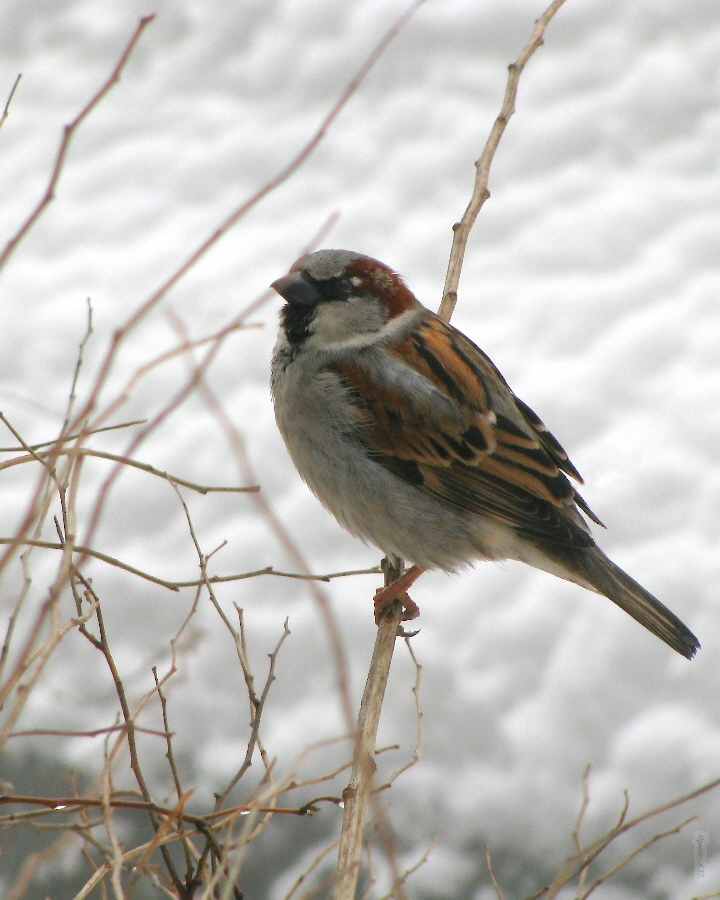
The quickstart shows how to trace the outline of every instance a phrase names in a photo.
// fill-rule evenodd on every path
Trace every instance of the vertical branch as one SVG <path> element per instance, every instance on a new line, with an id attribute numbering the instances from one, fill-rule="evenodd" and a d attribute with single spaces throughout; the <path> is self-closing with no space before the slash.
<path id="1" fill-rule="evenodd" d="M 374 755 L 377 732 L 396 639 L 402 613 L 402 604 L 397 600 L 390 614 L 384 617 L 378 628 L 373 655 L 358 717 L 350 783 L 343 793 L 344 810 L 337 867 L 337 879 L 332 896 L 333 900 L 354 900 L 359 873 L 365 813 L 375 770 Z M 402 575 L 402 563 L 384 560 L 385 586 L 390 585 Z"/>
<path id="2" fill-rule="evenodd" d="M 396 605 L 392 616 L 380 624 L 358 719 L 351 780 L 343 796 L 345 803 L 333 900 L 354 900 L 359 873 L 364 817 L 374 771 L 373 753 L 381 709 L 390 668 L 402 609 Z M 566 0 L 554 0 L 536 22 L 532 36 L 516 61 L 510 65 L 507 84 L 502 106 L 480 157 L 476 163 L 476 177 L 472 197 L 460 222 L 456 223 L 445 285 L 439 315 L 449 322 L 457 301 L 457 291 L 467 240 L 481 208 L 489 194 L 487 187 L 490 167 L 508 121 L 514 111 L 519 80 L 525 65 L 537 48 L 542 45 L 546 26 Z M 402 572 L 402 560 L 394 571 L 388 560 L 384 560 L 385 582 L 386 586 L 399 578 Z M 395 896 L 404 896 L 404 890 L 400 881 L 395 877 Z"/>
<path id="3" fill-rule="evenodd" d="M 527 62 L 544 41 L 544 33 L 548 24 L 566 0 L 554 0 L 537 20 L 530 39 L 515 62 L 510 64 L 503 103 L 480 157 L 475 163 L 476 173 L 472 196 L 461 220 L 453 226 L 454 235 L 439 314 L 445 321 L 449 321 L 457 303 L 457 291 L 467 242 L 480 210 L 490 195 L 488 188 L 489 172 L 498 146 L 510 118 L 515 113 L 515 103 L 520 77 Z"/>

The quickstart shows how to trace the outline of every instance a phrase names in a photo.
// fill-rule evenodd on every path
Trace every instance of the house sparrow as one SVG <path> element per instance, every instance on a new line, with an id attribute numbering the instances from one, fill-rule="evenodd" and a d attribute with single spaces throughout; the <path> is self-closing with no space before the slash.
<path id="1" fill-rule="evenodd" d="M 617 566 L 598 548 L 581 513 L 602 525 L 568 479 L 583 481 L 559 442 L 526 404 L 516 397 L 494 364 L 474 343 L 419 302 L 398 274 L 378 260 L 346 250 L 321 250 L 305 256 L 271 286 L 285 299 L 272 364 L 272 390 L 277 424 L 296 467 L 314 494 L 349 532 L 389 554 L 411 560 L 415 565 L 383 599 L 399 598 L 418 574 L 429 567 L 451 572 L 480 560 L 516 559 L 606 596 L 684 657 L 693 658 L 700 642 L 672 612 Z"/>

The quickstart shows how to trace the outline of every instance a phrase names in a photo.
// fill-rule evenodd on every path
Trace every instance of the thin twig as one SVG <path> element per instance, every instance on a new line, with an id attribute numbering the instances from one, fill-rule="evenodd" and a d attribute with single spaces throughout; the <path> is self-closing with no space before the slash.
<path id="1" fill-rule="evenodd" d="M 16 689 L 14 702 L 6 710 L 4 723 L 0 731 L 0 749 L 4 746 L 9 734 L 13 731 L 13 726 L 19 717 L 27 697 L 30 696 L 42 672 L 45 663 L 59 643 L 68 632 L 76 628 L 82 632 L 85 624 L 95 611 L 95 605 L 91 604 L 85 614 L 69 620 L 62 626 L 56 625 L 47 640 L 33 651 L 33 640 L 26 640 L 20 659 L 14 670 L 8 678 L 0 693 L 0 707 L 5 706 L 6 700 L 17 687 L 20 680 L 24 679 L 21 688 Z M 37 617 L 41 619 L 45 618 L 50 601 L 46 601 Z"/>
<path id="2" fill-rule="evenodd" d="M 108 642 L 101 607 L 98 601 L 94 610 L 99 632 L 99 639 L 90 640 L 100 651 L 103 655 L 110 672 L 121 709 L 124 723 L 126 727 L 127 744 L 130 756 L 130 765 L 143 798 L 148 803 L 152 802 L 149 790 L 140 764 L 135 737 L 135 715 L 131 713 L 124 686 Z M 181 888 L 182 884 L 172 859 L 165 845 L 161 842 L 160 849 L 165 867 L 176 888 Z M 150 819 L 154 832 L 158 833 L 160 826 L 156 816 L 151 812 Z M 91 590 L 90 586 L 86 581 L 86 589 Z"/>
<path id="3" fill-rule="evenodd" d="M 580 833 L 584 819 L 589 803 L 590 796 L 589 789 L 589 778 L 592 764 L 588 763 L 584 770 L 582 778 L 582 784 L 583 790 L 581 803 L 573 830 L 572 835 L 574 844 L 580 853 L 583 849 Z"/>
<path id="4" fill-rule="evenodd" d="M 599 887 L 622 868 L 647 849 L 654 844 L 667 837 L 678 833 L 689 823 L 696 820 L 698 816 L 692 816 L 676 826 L 663 832 L 654 835 L 633 851 L 628 854 L 617 863 L 596 879 L 587 890 L 580 893 L 580 889 L 578 889 L 578 900 L 585 900 Z"/>
<path id="5" fill-rule="evenodd" d="M 34 736 L 50 736 L 74 738 L 79 737 L 95 737 L 125 730 L 125 726 L 121 724 L 117 724 L 112 726 L 88 730 L 73 730 L 33 729 L 11 732 L 7 737 L 12 738 Z M 166 739 L 173 736 L 168 732 L 136 726 L 136 732 L 159 737 Z"/>
<path id="6" fill-rule="evenodd" d="M 88 547 L 74 545 L 73 552 L 78 553 L 85 557 L 95 558 L 146 580 L 177 592 L 181 588 L 175 583 L 159 578 L 134 567 L 106 554 Z M 0 545 L 7 544 L 13 545 L 20 543 L 24 545 L 56 550 L 65 550 L 65 545 L 61 543 L 37 540 L 29 540 L 19 541 L 15 538 L 0 538 Z"/>
<path id="7" fill-rule="evenodd" d="M 0 463 L 0 470 L 34 461 L 44 464 L 44 460 L 50 456 L 54 459 L 64 455 L 90 457 L 108 460 L 130 467 L 144 471 L 168 481 L 173 484 L 185 487 L 202 494 L 227 492 L 232 493 L 256 492 L 260 490 L 259 485 L 243 486 L 214 486 L 195 483 L 170 474 L 147 463 L 143 463 L 123 455 L 82 447 L 65 450 L 54 450 L 46 454 L 40 454 L 33 450 L 32 445 L 27 445 L 28 455 L 19 457 Z M 0 419 L 4 419 L 4 415 L 0 412 Z"/>
<path id="8" fill-rule="evenodd" d="M 142 33 L 154 18 L 154 13 L 141 18 L 134 32 L 122 53 L 118 62 L 108 78 L 73 120 L 64 126 L 63 133 L 51 176 L 43 195 L 33 211 L 21 227 L 10 239 L 0 256 L 0 269 L 4 265 L 11 253 L 32 227 L 44 210 L 54 198 L 56 189 L 72 139 L 79 126 L 87 118 L 115 84 L 119 82 L 121 73 Z"/>
<path id="9" fill-rule="evenodd" d="M 503 894 L 497 881 L 493 869 L 491 853 L 489 845 L 485 843 L 485 850 L 486 862 L 493 887 L 496 893 L 497 900 L 504 900 Z"/>
<path id="10" fill-rule="evenodd" d="M 15 631 L 22 609 L 29 594 L 32 581 L 29 566 L 29 550 L 21 554 L 20 560 L 23 573 L 23 583 L 20 593 L 8 618 L 2 647 L 0 651 L 0 683 L 8 661 Z"/>
<path id="11" fill-rule="evenodd" d="M 588 763 L 585 768 L 582 778 L 583 793 L 581 803 L 576 820 L 572 835 L 573 841 L 577 849 L 578 857 L 585 853 L 580 834 L 585 815 L 590 801 L 589 782 L 589 778 L 592 764 Z M 578 893 L 584 889 L 584 885 L 590 868 L 586 865 L 581 871 L 577 888 Z"/>
<path id="12" fill-rule="evenodd" d="M 184 830 L 184 822 L 182 813 L 188 794 L 182 787 L 175 759 L 171 733 L 170 731 L 167 708 L 167 700 L 157 673 L 157 666 L 152 666 L 152 672 L 161 706 L 162 715 L 166 738 L 166 754 L 172 777 L 181 812 L 179 816 L 177 825 L 185 855 L 186 865 L 186 883 L 193 868 L 193 863 L 186 840 L 182 839 Z"/>
<path id="13" fill-rule="evenodd" d="M 620 836 L 635 828 L 642 823 L 720 787 L 720 777 L 690 792 L 628 820 L 626 818 L 629 803 L 627 791 L 624 792 L 624 803 L 616 824 L 598 839 L 580 850 L 576 855 L 567 860 L 551 884 L 531 896 L 530 900 L 536 900 L 541 897 L 550 898 L 557 897 L 560 890 L 577 876 L 583 869 L 591 864 L 610 843 Z"/>
<path id="14" fill-rule="evenodd" d="M 22 437 L 2 411 L 0 411 L 0 422 L 3 422 L 8 429 L 18 441 L 28 455 L 22 459 L 25 461 L 33 460 L 39 463 L 47 471 L 49 478 L 53 480 L 59 486 L 55 472 L 53 463 L 48 461 L 48 459 L 37 453 L 30 445 L 26 443 Z"/>
<path id="15" fill-rule="evenodd" d="M 275 679 L 275 668 L 278 655 L 283 644 L 290 634 L 288 619 L 284 622 L 283 631 L 274 649 L 269 655 L 269 662 L 268 673 L 261 693 L 259 697 L 255 694 L 252 676 L 250 672 L 247 651 L 245 646 L 244 625 L 241 610 L 237 609 L 240 625 L 240 644 L 242 668 L 246 679 L 246 685 L 250 701 L 250 723 L 251 731 L 247 745 L 244 759 L 240 767 L 219 797 L 219 801 L 223 802 L 243 776 L 252 763 L 252 759 L 256 746 L 260 747 L 261 754 L 268 775 L 271 767 L 260 741 L 259 730 L 262 716 L 270 688 Z"/>
<path id="16" fill-rule="evenodd" d="M 73 374 L 64 423 L 61 430 L 61 435 L 68 426 L 71 420 L 73 407 L 75 402 L 77 385 L 83 361 L 85 348 L 93 333 L 93 310 L 90 298 L 87 298 L 87 324 L 86 331 L 79 345 L 75 369 Z"/>
<path id="17" fill-rule="evenodd" d="M 209 576 L 207 582 L 214 584 L 238 581 L 265 575 L 300 580 L 327 582 L 342 577 L 367 574 L 378 574 L 378 567 L 318 575 L 280 571 L 271 566 L 249 572 L 223 576 Z M 80 545 L 74 545 L 74 552 L 86 557 L 94 558 L 155 584 L 176 592 L 184 588 L 198 587 L 206 583 L 202 578 L 184 581 L 172 581 L 155 576 L 98 550 Z M 15 538 L 0 538 L 0 545 L 21 543 L 22 545 L 62 551 L 65 547 L 64 543 L 29 539 L 20 542 Z"/>
<path id="18" fill-rule="evenodd" d="M 393 883 L 391 891 L 380 898 L 380 900 L 396 900 L 398 895 L 397 891 L 400 885 L 405 883 L 409 877 L 423 866 L 428 860 L 434 848 L 439 841 L 439 837 L 435 836 L 422 854 L 414 864 L 406 869 L 404 871 L 400 877 L 399 881 Z"/>
<path id="19" fill-rule="evenodd" d="M 96 434 L 127 428 L 132 426 L 145 424 L 147 420 L 135 420 L 113 425 L 111 425 L 89 430 L 83 430 L 77 433 L 50 440 L 36 444 L 23 444 L 22 446 L 10 447 L 0 447 L 0 453 L 15 453 L 19 452 L 27 447 L 31 450 L 39 450 L 62 443 L 76 440 L 81 437 L 85 437 Z"/>
<path id="20" fill-rule="evenodd" d="M 18 73 L 6 101 L 2 115 L 0 118 L 0 127 L 1 129 L 8 117 L 10 105 L 12 101 L 17 88 L 22 77 L 22 73 Z"/>
<path id="21" fill-rule="evenodd" d="M 109 803 L 113 808 L 152 812 L 156 815 L 173 819 L 182 819 L 196 826 L 198 821 L 202 819 L 206 826 L 219 829 L 225 827 L 228 819 L 254 811 L 262 813 L 268 812 L 303 817 L 312 813 L 315 805 L 325 802 L 337 805 L 341 803 L 340 798 L 333 796 L 319 796 L 298 807 L 266 807 L 253 803 L 246 803 L 222 810 L 217 810 L 200 816 L 164 806 L 151 801 L 123 799 L 119 790 L 110 795 Z M 102 807 L 103 799 L 88 797 L 59 797 L 53 798 L 25 795 L 0 794 L 0 805 L 32 805 L 42 807 L 44 813 L 55 813 L 70 814 L 82 808 L 94 809 Z M 14 817 L 7 817 L 6 824 Z M 186 797 L 187 792 L 181 796 Z"/>
<path id="22" fill-rule="evenodd" d="M 309 876 L 317 867 L 339 844 L 338 839 L 322 849 L 298 877 L 284 898 L 284 900 L 290 900 L 295 895 L 297 891 L 306 881 Z M 307 893 L 303 895 L 303 900 L 306 900 L 311 895 Z"/>
<path id="23" fill-rule="evenodd" d="M 509 120 L 515 111 L 515 103 L 520 77 L 528 60 L 543 43 L 543 36 L 548 24 L 566 0 L 554 0 L 536 22 L 531 38 L 515 62 L 509 65 L 507 84 L 502 106 L 481 155 L 475 164 L 476 170 L 475 183 L 471 199 L 460 221 L 453 226 L 454 235 L 439 314 L 446 321 L 450 320 L 457 301 L 457 291 L 466 247 L 469 236 L 481 208 L 490 195 L 488 188 L 489 172 L 498 146 Z"/>

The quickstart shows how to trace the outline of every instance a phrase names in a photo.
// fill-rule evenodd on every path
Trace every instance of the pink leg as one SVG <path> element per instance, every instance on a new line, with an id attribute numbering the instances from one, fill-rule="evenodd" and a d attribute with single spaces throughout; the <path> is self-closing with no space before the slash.
<path id="1" fill-rule="evenodd" d="M 375 622 L 379 625 L 385 614 L 391 610 L 395 601 L 400 601 L 403 606 L 403 613 L 401 621 L 407 621 L 417 618 L 420 613 L 419 607 L 408 596 L 407 591 L 427 569 L 416 566 L 413 566 L 389 586 L 376 590 L 374 601 L 375 611 Z"/>

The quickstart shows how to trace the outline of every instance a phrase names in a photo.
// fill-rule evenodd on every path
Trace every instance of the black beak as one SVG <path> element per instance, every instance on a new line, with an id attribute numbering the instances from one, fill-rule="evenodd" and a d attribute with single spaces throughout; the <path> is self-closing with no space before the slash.
<path id="1" fill-rule="evenodd" d="M 314 306 L 319 302 L 320 296 L 315 287 L 307 281 L 299 270 L 288 274 L 274 281 L 270 286 L 291 305 Z"/>

